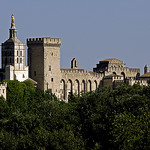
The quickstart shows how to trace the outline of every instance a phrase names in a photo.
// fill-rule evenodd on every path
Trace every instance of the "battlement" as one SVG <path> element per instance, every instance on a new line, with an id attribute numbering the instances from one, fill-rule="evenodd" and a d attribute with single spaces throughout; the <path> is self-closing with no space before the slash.
<path id="1" fill-rule="evenodd" d="M 37 43 L 42 42 L 43 44 L 43 38 L 28 38 L 27 40 L 27 44 L 29 42 L 33 43 Z"/>
<path id="2" fill-rule="evenodd" d="M 138 68 L 129 68 L 129 71 L 132 72 L 139 72 L 140 74 L 140 69 Z"/>
<path id="3" fill-rule="evenodd" d="M 27 41 L 27 45 L 30 44 L 38 44 L 51 45 L 59 45 L 60 47 L 61 43 L 61 39 L 59 38 L 52 38 L 48 37 L 46 38 L 28 38 Z"/>
<path id="4" fill-rule="evenodd" d="M 123 71 L 136 72 L 140 72 L 140 69 L 138 68 L 134 68 L 122 67 L 116 68 L 118 67 L 109 67 L 108 70 L 111 71 Z"/>
<path id="5" fill-rule="evenodd" d="M 86 71 L 86 73 L 88 72 L 83 69 L 76 69 L 66 68 L 62 68 L 60 69 L 61 73 L 85 73 Z"/>
<path id="6" fill-rule="evenodd" d="M 65 74 L 69 73 L 73 73 L 86 74 L 90 74 L 92 76 L 97 77 L 101 77 L 99 78 L 103 77 L 103 73 L 98 73 L 89 71 L 82 69 L 74 69 L 66 68 L 62 68 L 60 69 L 61 73 L 67 73 Z"/>

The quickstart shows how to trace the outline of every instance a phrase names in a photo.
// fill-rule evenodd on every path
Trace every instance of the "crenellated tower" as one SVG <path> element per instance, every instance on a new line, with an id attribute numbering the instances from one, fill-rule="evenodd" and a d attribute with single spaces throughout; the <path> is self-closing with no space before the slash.
<path id="1" fill-rule="evenodd" d="M 61 39 L 59 38 L 29 38 L 28 40 L 27 38 L 28 53 L 28 57 L 29 73 L 29 77 L 38 82 L 38 88 L 42 90 L 49 90 L 53 93 L 58 96 L 59 95 L 60 87 L 60 51 Z"/>

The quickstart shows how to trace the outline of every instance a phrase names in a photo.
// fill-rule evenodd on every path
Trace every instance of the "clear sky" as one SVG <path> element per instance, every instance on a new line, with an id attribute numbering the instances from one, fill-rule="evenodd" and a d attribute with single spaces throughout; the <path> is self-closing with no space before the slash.
<path id="1" fill-rule="evenodd" d="M 79 67 L 88 70 L 92 70 L 93 67 L 95 67 L 99 60 L 107 58 L 117 58 L 123 60 L 125 64 L 129 67 L 136 67 L 141 69 L 141 73 L 143 73 L 143 68 L 146 63 L 150 66 L 150 0 L 1 0 L 0 7 L 0 43 L 3 43 L 8 37 L 8 33 L 10 26 L 10 22 L 11 14 L 14 13 L 16 19 L 15 21 L 16 27 L 18 31 L 18 38 L 24 43 L 26 43 L 26 38 L 37 37 L 52 37 L 61 38 L 62 42 L 61 49 L 61 67 L 66 68 L 70 67 L 70 62 L 75 56 L 79 62 Z"/>

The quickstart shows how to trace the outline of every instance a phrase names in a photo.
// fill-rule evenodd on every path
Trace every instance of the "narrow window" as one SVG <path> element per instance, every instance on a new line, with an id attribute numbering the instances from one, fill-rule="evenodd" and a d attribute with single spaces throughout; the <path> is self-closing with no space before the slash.
<path id="1" fill-rule="evenodd" d="M 3 94 L 5 91 L 5 89 L 3 89 Z"/>
<path id="2" fill-rule="evenodd" d="M 49 71 L 51 71 L 51 66 L 49 66 Z"/>
<path id="3" fill-rule="evenodd" d="M 17 57 L 18 55 L 18 50 L 17 52 Z"/>
<path id="4" fill-rule="evenodd" d="M 53 82 L 53 80 L 55 79 L 51 78 L 51 82 Z"/>
<path id="5" fill-rule="evenodd" d="M 75 60 L 75 67 L 77 67 L 77 64 Z"/>
<path id="6" fill-rule="evenodd" d="M 36 76 L 36 71 L 34 71 L 34 76 Z"/>
<path id="7" fill-rule="evenodd" d="M 22 56 L 22 51 L 20 51 L 20 56 Z"/>
<path id="8" fill-rule="evenodd" d="M 7 62 L 7 58 L 5 58 L 5 65 Z"/>
<path id="9" fill-rule="evenodd" d="M 22 58 L 20 58 L 20 63 L 22 63 Z"/>
<path id="10" fill-rule="evenodd" d="M 17 59 L 17 63 L 19 63 L 18 57 Z"/>

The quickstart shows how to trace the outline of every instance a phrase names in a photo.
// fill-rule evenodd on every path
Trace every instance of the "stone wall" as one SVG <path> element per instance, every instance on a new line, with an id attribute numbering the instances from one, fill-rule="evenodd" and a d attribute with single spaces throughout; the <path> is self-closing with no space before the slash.
<path id="1" fill-rule="evenodd" d="M 103 74 L 87 71 L 86 71 L 83 69 L 63 69 L 62 67 L 61 71 L 61 75 L 60 90 L 60 97 L 58 98 L 68 100 L 69 95 L 72 94 L 80 95 L 81 92 L 89 91 L 93 91 L 97 89 L 100 85 L 101 81 L 103 77 Z"/>

